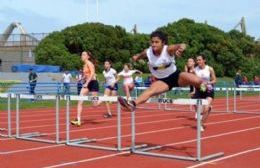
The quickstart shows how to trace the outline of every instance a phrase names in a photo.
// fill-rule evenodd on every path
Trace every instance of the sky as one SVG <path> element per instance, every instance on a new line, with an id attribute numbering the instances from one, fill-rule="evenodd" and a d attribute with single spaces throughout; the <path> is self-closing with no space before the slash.
<path id="1" fill-rule="evenodd" d="M 231 31 L 244 15 L 245 18 L 247 31 L 246 33 L 256 38 L 260 38 L 260 0 L 40 0 L 0 0 L 0 33 L 3 33 L 7 26 L 13 22 L 20 22 L 28 33 L 49 33 L 53 31 L 59 31 L 67 27 L 87 22 L 99 22 L 110 25 L 119 25 L 130 31 L 136 23 L 138 32 L 143 33 L 150 33 L 157 28 L 179 20 L 183 18 L 189 18 L 202 23 L 206 21 L 210 25 L 214 26 L 225 31 Z M 98 1 L 98 11 L 97 8 L 97 3 Z"/>

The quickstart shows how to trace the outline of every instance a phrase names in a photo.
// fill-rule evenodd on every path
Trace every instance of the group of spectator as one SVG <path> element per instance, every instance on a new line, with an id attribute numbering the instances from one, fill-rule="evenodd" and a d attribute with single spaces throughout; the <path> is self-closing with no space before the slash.
<path id="1" fill-rule="evenodd" d="M 247 76 L 241 74 L 241 70 L 238 70 L 237 72 L 234 80 L 235 80 L 236 87 L 239 87 L 239 85 L 260 85 L 260 77 L 256 75 L 254 76 L 252 81 L 249 81 L 247 77 Z"/>

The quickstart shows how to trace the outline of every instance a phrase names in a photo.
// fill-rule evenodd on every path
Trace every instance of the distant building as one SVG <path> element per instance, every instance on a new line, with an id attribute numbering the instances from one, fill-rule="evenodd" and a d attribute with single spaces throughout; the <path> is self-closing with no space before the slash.
<path id="1" fill-rule="evenodd" d="M 13 64 L 35 64 L 35 57 L 33 51 L 37 45 L 38 45 L 40 40 L 46 36 L 47 34 L 41 33 L 43 34 L 28 34 L 24 28 L 22 27 L 21 23 L 14 22 L 9 25 L 6 29 L 3 34 L 0 34 L 0 71 L 5 72 L 10 72 Z M 12 34 L 15 28 L 19 30 L 20 34 Z"/>

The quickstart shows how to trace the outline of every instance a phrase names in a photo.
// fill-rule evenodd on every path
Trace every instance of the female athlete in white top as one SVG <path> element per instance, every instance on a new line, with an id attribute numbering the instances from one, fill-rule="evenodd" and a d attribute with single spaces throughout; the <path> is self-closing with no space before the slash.
<path id="1" fill-rule="evenodd" d="M 183 51 L 185 50 L 186 46 L 185 44 L 171 45 L 167 45 L 168 41 L 167 35 L 160 31 L 156 31 L 151 34 L 150 38 L 151 40 L 150 47 L 142 52 L 132 57 L 133 60 L 136 61 L 140 59 L 148 58 L 148 63 L 150 71 L 157 80 L 134 101 L 128 101 L 121 97 L 118 98 L 120 104 L 128 110 L 133 111 L 137 105 L 144 103 L 151 97 L 165 92 L 170 90 L 174 87 L 192 85 L 196 87 L 196 88 L 200 88 L 202 84 L 202 80 L 200 78 L 193 74 L 185 72 L 180 72 L 177 68 L 175 64 L 175 57 L 181 56 Z"/>
<path id="2" fill-rule="evenodd" d="M 111 62 L 107 60 L 104 64 L 104 69 L 103 73 L 105 80 L 105 88 L 104 95 L 107 96 L 116 96 L 117 94 L 118 89 L 118 85 L 117 83 L 119 79 L 117 74 L 116 70 L 111 67 Z M 107 114 L 104 114 L 104 118 L 111 118 L 112 116 L 111 110 L 110 107 L 109 102 L 106 102 L 107 112 Z"/>
<path id="3" fill-rule="evenodd" d="M 205 123 L 211 110 L 212 103 L 214 98 L 214 85 L 216 82 L 217 81 L 214 69 L 206 64 L 206 60 L 205 55 L 201 54 L 198 56 L 197 57 L 197 65 L 195 68 L 195 73 L 198 77 L 202 79 L 203 83 L 206 85 L 207 89 L 207 91 L 206 92 L 196 89 L 195 94 L 193 98 L 202 99 L 207 99 L 209 103 L 209 105 L 208 105 L 203 108 L 202 117 L 202 131 L 203 131 L 205 127 L 204 123 Z"/>
<path id="4" fill-rule="evenodd" d="M 130 64 L 124 64 L 124 68 L 118 75 L 120 78 L 122 75 L 123 79 L 123 89 L 125 93 L 127 100 L 129 100 L 131 96 L 130 94 L 132 90 L 133 90 L 135 85 L 134 84 L 133 74 L 138 73 L 142 74 L 142 72 L 138 70 L 131 70 L 131 68 Z"/>

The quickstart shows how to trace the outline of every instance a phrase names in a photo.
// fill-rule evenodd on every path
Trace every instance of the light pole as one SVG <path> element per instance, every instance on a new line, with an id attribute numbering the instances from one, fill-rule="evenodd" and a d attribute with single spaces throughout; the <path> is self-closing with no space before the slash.
<path id="1" fill-rule="evenodd" d="M 99 19 L 99 0 L 96 0 L 96 15 L 97 19 L 96 17 L 98 23 Z"/>

